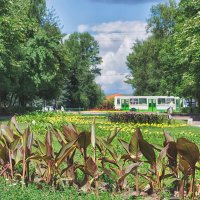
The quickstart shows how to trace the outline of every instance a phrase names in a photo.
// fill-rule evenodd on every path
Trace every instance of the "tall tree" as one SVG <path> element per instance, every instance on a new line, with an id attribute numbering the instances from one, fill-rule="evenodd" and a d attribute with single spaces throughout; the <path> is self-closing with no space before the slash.
<path id="1" fill-rule="evenodd" d="M 52 16 L 52 13 L 48 14 L 46 11 L 45 0 L 11 0 L 9 1 L 3 1 L 0 7 L 1 11 L 2 11 L 0 19 L 0 39 L 1 43 L 0 48 L 0 70 L 1 74 L 0 87 L 1 93 L 0 98 L 8 105 L 14 104 L 17 100 L 19 104 L 24 106 L 31 101 L 37 96 L 43 98 L 52 99 L 59 96 L 59 87 L 63 84 L 62 80 L 64 79 L 63 75 L 66 70 L 65 58 L 63 48 L 61 43 L 62 35 L 57 23 L 47 16 Z M 51 88 L 51 98 L 49 91 Z"/>
<path id="2" fill-rule="evenodd" d="M 21 75 L 21 67 L 22 61 L 21 50 L 21 46 L 26 40 L 26 36 L 33 26 L 33 22 L 27 18 L 27 7 L 26 5 L 27 1 L 16 0 L 15 2 L 11 1 L 1 1 L 0 8 L 1 12 L 0 21 L 0 39 L 1 43 L 0 48 L 0 70 L 1 78 L 0 83 L 1 87 L 1 92 L 0 99 L 5 103 L 9 101 L 9 105 L 15 97 L 16 93 L 16 89 L 19 85 L 19 78 Z"/>
<path id="3" fill-rule="evenodd" d="M 57 19 L 52 11 L 48 12 L 46 9 L 46 0 L 1 0 L 0 5 L 0 99 L 1 105 L 7 106 L 16 105 L 26 106 L 30 101 L 30 103 L 35 99 L 39 98 L 47 100 L 58 99 L 62 93 L 65 99 L 70 101 L 72 107 L 92 107 L 97 105 L 102 96 L 102 92 L 100 88 L 95 82 L 96 75 L 100 74 L 100 70 L 97 65 L 101 63 L 101 58 L 99 55 L 99 48 L 98 44 L 90 34 L 86 33 L 81 34 L 77 33 L 72 34 L 63 44 L 63 37 Z"/>
<path id="4" fill-rule="evenodd" d="M 67 57 L 71 59 L 68 64 L 69 68 L 69 72 L 67 75 L 68 82 L 66 88 L 67 88 L 65 97 L 71 107 L 90 107 L 92 104 L 92 98 L 90 94 L 88 94 L 91 89 L 99 90 L 94 81 L 96 75 L 100 75 L 100 70 L 98 67 L 102 60 L 99 54 L 99 46 L 97 42 L 89 33 L 72 33 L 69 37 L 64 43 L 66 50 Z"/>
<path id="5" fill-rule="evenodd" d="M 160 84 L 161 73 L 160 62 L 158 58 L 159 50 L 160 52 L 160 47 L 158 42 L 153 36 L 146 41 L 137 41 L 135 45 L 134 45 L 132 49 L 132 53 L 127 57 L 127 66 L 128 66 L 133 78 L 130 79 L 126 82 L 130 83 L 135 90 L 135 95 L 157 95 L 159 94 Z"/>
<path id="6" fill-rule="evenodd" d="M 166 95 L 169 93 L 165 86 L 165 82 L 162 81 L 165 74 L 163 74 L 164 70 L 164 66 L 160 57 L 160 53 L 163 47 L 163 45 L 169 36 L 173 33 L 174 29 L 175 20 L 176 12 L 176 5 L 174 0 L 170 0 L 169 3 L 163 4 L 159 4 L 152 7 L 151 12 L 151 16 L 148 20 L 148 25 L 147 29 L 151 35 L 146 41 L 137 41 L 134 45 L 132 49 L 132 53 L 127 57 L 127 64 L 132 76 L 127 82 L 131 84 L 135 90 L 135 94 L 140 95 Z"/>
<path id="7" fill-rule="evenodd" d="M 183 77 L 182 87 L 184 92 L 186 91 L 190 91 L 191 96 L 197 100 L 200 106 L 200 33 L 200 2 L 197 0 L 182 0 L 179 5 L 179 9 L 178 10 L 179 16 L 177 19 L 176 30 L 174 34 L 175 48 L 177 55 L 177 60 L 180 65 L 184 66 L 184 72 L 182 73 Z M 185 83 L 190 83 L 189 85 Z"/>
<path id="8" fill-rule="evenodd" d="M 155 5 L 156 6 L 152 6 L 151 11 L 151 15 L 149 19 L 148 20 L 148 24 L 147 29 L 152 35 L 158 39 L 165 38 L 173 33 L 176 20 L 175 21 L 176 17 L 177 11 L 176 13 L 177 8 L 176 1 L 174 0 L 169 0 L 168 3 Z"/>

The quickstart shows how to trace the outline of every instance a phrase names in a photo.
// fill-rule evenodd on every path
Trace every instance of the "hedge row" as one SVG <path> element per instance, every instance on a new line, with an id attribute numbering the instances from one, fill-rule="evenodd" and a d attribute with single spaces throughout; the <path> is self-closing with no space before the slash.
<path id="1" fill-rule="evenodd" d="M 130 123 L 128 122 L 137 123 L 141 123 L 156 124 L 163 123 L 167 118 L 166 114 L 147 113 L 134 113 L 126 112 L 124 113 L 118 113 L 110 114 L 108 117 L 108 118 L 111 122 L 115 122 Z"/>
<path id="2" fill-rule="evenodd" d="M 28 112 L 32 112 L 43 109 L 39 107 L 31 107 L 15 106 L 11 106 L 9 107 L 0 107 L 0 115 L 9 115 L 20 114 L 24 114 Z"/>

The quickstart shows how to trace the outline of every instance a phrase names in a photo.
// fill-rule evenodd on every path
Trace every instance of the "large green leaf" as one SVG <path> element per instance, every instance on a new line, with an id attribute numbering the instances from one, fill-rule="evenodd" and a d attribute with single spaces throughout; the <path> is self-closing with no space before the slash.
<path id="1" fill-rule="evenodd" d="M 102 139 L 103 140 L 101 140 L 103 145 L 110 153 L 114 159 L 115 160 L 117 160 L 117 156 L 112 145 L 106 141 Z"/>
<path id="2" fill-rule="evenodd" d="M 15 114 L 11 119 L 9 123 L 11 129 L 13 124 L 19 134 L 22 135 L 22 132 L 17 122 L 16 118 Z"/>
<path id="3" fill-rule="evenodd" d="M 17 149 L 13 154 L 15 162 L 15 166 L 16 165 L 21 161 L 23 160 L 23 155 L 21 149 Z"/>
<path id="4" fill-rule="evenodd" d="M 124 172 L 122 176 L 120 177 L 119 177 L 118 181 L 119 183 L 123 181 L 124 181 L 124 179 L 136 169 L 138 168 L 136 167 L 138 167 L 143 163 L 135 163 L 131 164 L 127 166 L 126 167 Z"/>
<path id="5" fill-rule="evenodd" d="M 125 149 L 128 154 L 129 154 L 129 144 L 125 141 L 121 139 L 119 139 L 119 141 L 122 145 L 124 149 Z"/>
<path id="6" fill-rule="evenodd" d="M 61 145 L 63 145 L 67 143 L 66 139 L 65 141 L 65 136 L 58 130 L 57 130 L 53 127 L 51 126 L 52 133 L 53 133 Z"/>
<path id="7" fill-rule="evenodd" d="M 0 127 L 1 134 L 2 134 L 5 139 L 7 143 L 8 144 L 12 143 L 14 140 L 14 134 L 12 129 L 6 125 L 2 124 Z"/>
<path id="8" fill-rule="evenodd" d="M 15 139 L 10 145 L 10 149 L 13 151 L 17 150 L 15 149 L 20 149 L 21 145 L 21 139 L 19 138 Z"/>
<path id="9" fill-rule="evenodd" d="M 185 138 L 179 138 L 177 141 L 176 147 L 178 151 L 178 152 L 184 160 L 186 160 L 190 165 L 194 170 L 196 162 L 198 162 L 199 158 L 199 150 L 196 144 Z"/>
<path id="10" fill-rule="evenodd" d="M 56 157 L 55 162 L 57 169 L 63 161 L 75 150 L 76 146 L 75 144 L 77 140 L 73 140 L 75 141 L 72 141 L 66 144 L 62 147 L 60 151 Z"/>
<path id="11" fill-rule="evenodd" d="M 155 165 L 156 163 L 156 158 L 154 150 L 152 145 L 150 144 L 146 141 L 142 139 L 139 139 L 139 146 L 140 150 L 147 160 L 151 165 Z"/>
<path id="12" fill-rule="evenodd" d="M 121 129 L 119 128 L 115 128 L 115 130 L 111 132 L 108 138 L 107 137 L 107 142 L 110 143 L 113 141 L 113 140 L 117 135 Z"/>
<path id="13" fill-rule="evenodd" d="M 40 152 L 44 155 L 46 155 L 46 149 L 45 144 L 38 139 L 39 140 L 35 140 L 36 143 L 38 148 L 39 148 Z"/>
<path id="14" fill-rule="evenodd" d="M 138 155 L 139 149 L 139 139 L 142 139 L 142 134 L 139 128 L 137 128 L 135 132 L 133 132 L 130 142 L 129 147 L 129 151 L 132 155 L 136 156 L 137 153 Z"/>
<path id="15" fill-rule="evenodd" d="M 160 177 L 162 174 L 164 162 L 164 160 L 166 157 L 169 146 L 169 143 L 168 145 L 164 147 L 161 151 L 157 160 L 156 167 L 157 165 L 157 171 L 159 174 Z"/>
<path id="16" fill-rule="evenodd" d="M 27 127 L 24 132 L 22 136 L 22 144 L 24 151 L 27 147 L 29 134 L 30 134 L 30 129 L 31 128 Z"/>

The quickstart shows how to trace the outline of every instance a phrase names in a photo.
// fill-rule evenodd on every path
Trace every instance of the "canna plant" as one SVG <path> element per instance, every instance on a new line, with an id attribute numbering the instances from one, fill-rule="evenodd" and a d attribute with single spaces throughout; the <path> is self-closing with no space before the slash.
<path id="1" fill-rule="evenodd" d="M 185 195 L 185 191 L 187 193 L 186 194 L 194 199 L 195 193 L 195 179 L 196 165 L 199 160 L 199 150 L 196 144 L 192 142 L 185 138 L 178 138 L 176 142 L 171 135 L 167 132 L 165 131 L 164 133 L 165 141 L 164 143 L 166 150 L 167 148 L 166 155 L 168 159 L 168 167 L 171 171 L 174 177 L 176 181 L 176 183 L 180 183 L 176 187 L 179 188 L 179 193 L 180 197 L 184 199 Z M 191 176 L 190 182 L 188 185 L 189 178 Z M 182 172 L 182 176 L 181 174 L 180 172 Z M 189 184 L 189 189 L 188 187 Z"/>
<path id="2" fill-rule="evenodd" d="M 29 179 L 29 162 L 26 162 L 26 160 L 30 155 L 31 157 L 33 139 L 33 135 L 30 131 L 29 126 L 25 129 L 24 133 L 21 132 L 14 116 L 13 118 L 12 116 L 10 123 L 7 125 L 1 125 L 1 147 L 2 147 L 0 151 L 1 151 L 0 156 L 1 160 L 3 163 L 3 170 L 4 175 L 8 168 L 10 172 L 7 178 L 9 178 L 13 179 L 14 177 L 14 167 L 19 163 L 17 162 L 22 162 L 22 172 L 21 176 L 22 182 L 22 187 L 24 187 L 25 177 L 26 172 L 27 174 L 27 179 Z M 15 127 L 16 132 L 12 131 Z M 13 127 L 13 129 L 10 128 Z"/>
<path id="3" fill-rule="evenodd" d="M 141 153 L 139 149 L 139 139 L 142 138 L 143 138 L 141 131 L 138 127 L 135 132 L 133 132 L 131 139 L 129 144 L 127 143 L 123 140 L 119 140 L 123 147 L 127 153 L 128 154 L 123 155 L 122 158 L 122 159 L 132 161 L 136 163 L 141 162 L 140 157 L 141 159 Z M 135 179 L 136 192 L 136 196 L 140 195 L 139 194 L 139 175 L 137 167 L 135 171 L 136 172 Z"/>
<path id="4" fill-rule="evenodd" d="M 139 160 L 132 158 L 130 154 L 118 155 L 117 154 L 114 149 L 111 143 L 115 137 L 116 137 L 120 130 L 116 128 L 108 137 L 107 139 L 98 139 L 99 147 L 101 154 L 102 152 L 102 157 L 100 158 L 102 166 L 103 173 L 107 175 L 111 178 L 115 180 L 116 184 L 116 190 L 119 191 L 124 190 L 127 184 L 127 176 L 133 173 L 141 164 L 140 160 Z M 128 147 L 126 142 L 122 140 L 120 140 L 121 143 L 128 152 L 129 152 Z M 106 155 L 107 150 L 108 151 L 111 157 L 111 158 L 107 156 Z"/>
<path id="5" fill-rule="evenodd" d="M 175 190 L 179 191 L 179 195 L 182 199 L 186 195 L 194 200 L 196 193 L 196 183 L 195 176 L 197 168 L 197 162 L 199 162 L 199 150 L 196 144 L 185 138 L 178 138 L 176 141 L 168 132 L 164 131 L 164 146 L 160 147 L 154 144 L 151 144 L 144 139 L 141 131 L 139 128 L 134 131 L 129 142 L 119 139 L 119 143 L 125 150 L 124 154 L 117 153 L 113 145 L 113 142 L 120 132 L 120 128 L 116 128 L 107 138 L 103 138 L 96 135 L 95 128 L 95 120 L 93 120 L 90 131 L 83 131 L 79 132 L 75 126 L 71 124 L 64 124 L 61 130 L 55 129 L 51 123 L 46 133 L 44 141 L 35 138 L 29 126 L 22 132 L 20 128 L 14 116 L 8 125 L 0 124 L 0 175 L 11 180 L 18 179 L 22 181 L 22 188 L 26 185 L 32 182 L 37 182 L 39 185 L 42 181 L 58 189 L 62 184 L 64 188 L 66 184 L 73 186 L 79 190 L 89 191 L 95 188 L 96 194 L 98 194 L 98 190 L 109 183 L 103 183 L 102 178 L 106 175 L 115 182 L 115 186 L 116 191 L 122 191 L 129 188 L 127 176 L 133 175 L 135 184 L 136 195 L 139 196 L 140 192 L 146 190 L 150 195 L 154 192 L 162 192 L 165 182 L 171 179 L 175 185 Z M 60 143 L 58 152 L 54 147 L 53 142 L 54 140 Z M 141 187 L 143 178 L 145 181 L 145 187 Z M 17 171 L 18 166 L 22 167 Z"/>
<path id="6" fill-rule="evenodd" d="M 63 125 L 63 131 L 62 133 L 52 127 L 52 131 L 62 146 L 65 144 L 68 144 L 73 143 L 74 147 L 70 154 L 66 155 L 65 159 L 61 161 L 66 162 L 66 168 L 62 170 L 61 175 L 65 174 L 66 176 L 67 174 L 68 183 L 71 185 L 75 185 L 76 187 L 85 191 L 87 191 L 91 189 L 91 185 L 93 181 L 97 181 L 98 177 L 98 173 L 96 161 L 92 157 L 88 156 L 87 151 L 88 146 L 91 144 L 91 132 L 84 131 L 80 132 L 79 133 L 76 127 L 71 124 L 67 125 Z M 74 157 L 75 153 L 78 149 L 81 155 L 83 160 L 82 159 L 83 162 L 74 163 Z M 78 181 L 77 172 L 78 170 L 82 171 L 84 175 L 82 180 Z M 90 180 L 90 175 L 92 178 L 92 180 Z"/>
<path id="7" fill-rule="evenodd" d="M 179 157 L 179 169 L 182 171 L 183 175 L 181 182 L 181 187 L 180 189 L 181 197 L 184 198 L 184 186 L 187 181 L 188 181 L 188 177 L 191 176 L 190 184 L 188 194 L 190 197 L 191 195 L 193 200 L 194 199 L 195 193 L 195 178 L 196 164 L 199 160 L 199 150 L 196 144 L 192 142 L 185 138 L 178 138 L 177 141 L 176 146 Z"/>

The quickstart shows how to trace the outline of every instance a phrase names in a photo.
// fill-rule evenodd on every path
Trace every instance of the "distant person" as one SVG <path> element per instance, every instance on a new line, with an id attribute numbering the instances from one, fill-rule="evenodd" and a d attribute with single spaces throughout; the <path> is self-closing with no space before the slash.
<path id="1" fill-rule="evenodd" d="M 170 114 L 172 114 L 173 113 L 174 103 L 171 101 L 169 105 L 170 105 L 169 110 Z"/>
<path id="2" fill-rule="evenodd" d="M 167 116 L 168 124 L 171 124 L 172 115 L 171 115 L 173 112 L 174 103 L 171 101 L 169 105 L 170 105 L 168 109 L 167 110 Z"/>
<path id="3" fill-rule="evenodd" d="M 64 111 L 64 107 L 62 105 L 61 107 L 61 111 Z"/>

